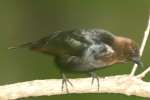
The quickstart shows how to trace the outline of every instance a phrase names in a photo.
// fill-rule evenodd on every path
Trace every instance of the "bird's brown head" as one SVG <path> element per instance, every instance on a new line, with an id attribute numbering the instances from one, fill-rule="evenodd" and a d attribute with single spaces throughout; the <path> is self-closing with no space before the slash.
<path id="1" fill-rule="evenodd" d="M 139 51 L 139 47 L 135 41 L 131 39 L 124 37 L 116 36 L 115 41 L 116 47 L 118 51 L 116 52 L 118 52 L 118 56 L 120 56 L 120 58 L 126 60 L 127 61 L 131 61 L 137 64 L 142 67 L 143 65 L 143 64 L 140 58 Z"/>

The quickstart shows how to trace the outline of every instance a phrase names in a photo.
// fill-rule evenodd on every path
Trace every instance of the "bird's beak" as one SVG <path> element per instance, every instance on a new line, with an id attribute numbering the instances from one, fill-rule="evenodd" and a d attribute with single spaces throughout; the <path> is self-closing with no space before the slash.
<path id="1" fill-rule="evenodd" d="M 140 58 L 141 57 L 132 57 L 132 61 L 138 65 L 139 66 L 143 67 L 143 63 Z"/>

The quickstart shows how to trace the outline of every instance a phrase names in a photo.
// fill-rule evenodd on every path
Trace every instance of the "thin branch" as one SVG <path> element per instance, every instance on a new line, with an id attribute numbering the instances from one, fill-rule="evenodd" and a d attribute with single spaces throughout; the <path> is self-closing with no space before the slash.
<path id="1" fill-rule="evenodd" d="M 73 87 L 69 86 L 68 85 L 69 93 L 118 93 L 128 95 L 135 95 L 137 96 L 150 98 L 150 83 L 142 81 L 142 80 L 134 76 L 122 75 L 118 75 L 116 76 L 111 76 L 103 78 L 104 79 L 100 78 L 100 91 L 97 90 L 97 85 L 96 83 L 92 85 L 91 84 L 91 78 L 69 79 L 73 83 Z M 57 79 L 52 79 L 48 80 L 35 80 L 26 82 L 18 83 L 13 84 L 9 85 L 0 86 L 0 100 L 4 100 L 21 98 L 25 97 L 36 96 L 44 96 L 57 95 L 66 94 L 66 91 L 61 92 L 61 81 L 63 80 Z"/>
<path id="2" fill-rule="evenodd" d="M 146 30 L 145 30 L 143 39 L 140 49 L 140 56 L 142 56 L 146 43 L 150 32 L 150 15 L 149 17 L 148 24 Z M 136 75 L 135 74 L 137 68 L 137 64 L 134 64 L 133 67 L 132 72 L 131 70 L 130 76 Z"/>
<path id="3" fill-rule="evenodd" d="M 142 74 L 137 75 L 138 78 L 143 78 L 147 75 L 146 74 L 150 72 L 150 65 L 146 70 L 141 73 Z"/>

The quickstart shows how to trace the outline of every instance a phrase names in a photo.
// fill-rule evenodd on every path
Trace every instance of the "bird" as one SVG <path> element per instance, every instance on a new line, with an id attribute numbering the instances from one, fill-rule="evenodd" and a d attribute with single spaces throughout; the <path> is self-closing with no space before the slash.
<path id="1" fill-rule="evenodd" d="M 139 55 L 139 47 L 137 43 L 133 40 L 127 37 L 116 35 L 106 30 L 102 29 L 71 29 L 73 30 L 69 30 L 51 33 L 41 39 L 30 42 L 24 43 L 20 45 L 14 47 L 10 47 L 9 49 L 22 48 L 27 48 L 31 50 L 53 56 L 55 62 L 60 70 L 62 74 L 62 89 L 63 91 L 65 85 L 67 93 L 68 91 L 68 84 L 73 85 L 67 77 L 66 78 L 65 72 L 78 73 L 86 73 L 91 75 L 92 79 L 92 85 L 95 79 L 97 80 L 97 86 L 99 91 L 99 78 L 95 71 L 99 69 L 106 68 L 114 64 L 121 63 L 132 62 L 137 64 L 141 66 L 143 66 L 143 64 Z"/>

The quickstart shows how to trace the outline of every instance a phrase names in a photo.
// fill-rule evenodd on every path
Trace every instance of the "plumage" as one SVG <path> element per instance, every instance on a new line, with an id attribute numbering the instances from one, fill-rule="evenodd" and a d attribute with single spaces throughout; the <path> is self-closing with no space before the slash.
<path id="1" fill-rule="evenodd" d="M 110 32 L 100 29 L 76 29 L 74 30 L 73 30 L 58 32 L 47 35 L 49 36 L 44 37 L 39 40 L 32 42 L 30 42 L 20 45 L 20 47 L 27 47 L 34 51 L 36 51 L 54 56 L 56 62 L 61 69 L 66 69 L 72 71 L 90 71 L 107 66 L 116 63 L 124 62 L 128 60 L 128 55 L 130 58 L 130 53 L 134 52 L 129 49 L 135 48 L 137 51 L 133 54 L 137 56 L 138 56 L 138 46 L 130 39 L 129 38 L 116 36 Z"/>
<path id="2" fill-rule="evenodd" d="M 137 44 L 131 39 L 125 37 L 117 36 L 108 31 L 100 29 L 76 29 L 74 30 L 73 30 L 58 32 L 47 35 L 49 36 L 44 37 L 39 40 L 33 42 L 29 42 L 18 46 L 19 47 L 26 47 L 34 51 L 40 52 L 45 54 L 52 55 L 55 57 L 55 61 L 61 71 L 76 72 L 92 72 L 95 70 L 117 63 L 121 63 L 129 61 L 132 61 L 137 64 L 142 65 L 142 64 L 139 57 L 139 50 Z M 94 79 L 96 75 L 94 73 Z M 97 80 L 99 79 L 96 76 Z"/>
<path id="3" fill-rule="evenodd" d="M 107 31 L 98 29 L 94 29 L 90 30 L 91 29 L 84 30 L 86 29 L 81 29 L 79 30 L 74 30 L 62 32 L 57 32 L 59 33 L 52 34 L 37 41 L 30 43 L 29 48 L 32 50 L 48 54 L 55 56 L 55 60 L 59 67 L 61 67 L 61 69 L 66 69 L 72 71 L 90 71 L 104 66 L 109 65 L 106 61 L 105 63 L 102 58 L 105 57 L 107 58 L 113 56 L 114 53 L 115 55 L 115 52 L 111 46 L 113 41 L 114 35 L 111 33 Z"/>

